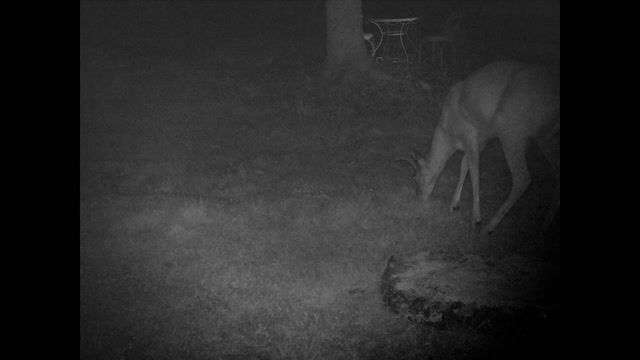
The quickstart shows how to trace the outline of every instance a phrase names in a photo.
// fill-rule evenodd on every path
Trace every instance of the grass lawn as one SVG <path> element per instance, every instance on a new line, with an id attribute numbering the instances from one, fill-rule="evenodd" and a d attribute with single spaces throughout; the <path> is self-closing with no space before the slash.
<path id="1" fill-rule="evenodd" d="M 540 237 L 537 232 L 553 192 L 554 176 L 538 151 L 529 153 L 533 184 L 489 238 L 478 238 L 471 224 L 471 183 L 465 184 L 459 212 L 449 215 L 446 209 L 455 188 L 461 154 L 453 156 L 435 188 L 435 202 L 426 208 L 416 200 L 410 166 L 395 159 L 409 154 L 411 148 L 426 151 L 440 113 L 439 105 L 429 101 L 415 79 L 425 72 L 393 69 L 394 81 L 360 79 L 344 84 L 319 78 L 320 60 L 313 51 L 275 43 L 261 48 L 247 39 L 240 45 L 226 44 L 176 53 L 105 45 L 81 45 L 80 94 L 80 354 L 85 359 L 432 359 L 469 358 L 492 351 L 496 346 L 472 326 L 437 330 L 424 328 L 388 311 L 381 302 L 379 281 L 387 259 L 394 254 L 435 251 L 496 256 L 518 254 L 554 259 L 559 255 L 559 240 Z M 485 219 L 489 219 L 508 195 L 511 179 L 499 142 L 491 143 L 481 156 L 481 205 Z M 446 94 L 445 82 L 435 95 Z"/>

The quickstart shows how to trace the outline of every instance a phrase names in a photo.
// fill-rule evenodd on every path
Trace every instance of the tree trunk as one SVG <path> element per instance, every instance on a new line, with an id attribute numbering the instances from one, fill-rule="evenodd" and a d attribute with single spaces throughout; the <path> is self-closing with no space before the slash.
<path id="1" fill-rule="evenodd" d="M 352 69 L 363 70 L 369 67 L 371 62 L 367 54 L 362 32 L 362 0 L 326 0 L 326 44 L 327 54 L 325 68 L 329 73 L 335 73 L 344 69 Z"/>

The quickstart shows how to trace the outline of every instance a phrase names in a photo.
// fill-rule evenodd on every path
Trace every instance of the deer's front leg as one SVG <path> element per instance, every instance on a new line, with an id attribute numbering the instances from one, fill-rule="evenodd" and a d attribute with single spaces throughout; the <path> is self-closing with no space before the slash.
<path id="1" fill-rule="evenodd" d="M 465 152 L 465 156 L 468 160 L 468 164 L 471 177 L 473 196 L 473 222 L 475 226 L 481 225 L 482 219 L 480 209 L 479 176 L 479 155 L 478 146 L 473 146 L 470 151 Z"/>
<path id="2" fill-rule="evenodd" d="M 451 203 L 449 207 L 449 213 L 453 213 L 459 209 L 459 203 L 463 186 L 469 169 L 469 158 L 466 152 L 461 162 L 460 169 L 460 173 L 458 183 Z"/>

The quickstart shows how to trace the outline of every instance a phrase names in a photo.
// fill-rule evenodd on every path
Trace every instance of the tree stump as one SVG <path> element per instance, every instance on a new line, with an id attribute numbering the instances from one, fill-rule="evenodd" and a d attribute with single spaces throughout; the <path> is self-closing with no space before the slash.
<path id="1" fill-rule="evenodd" d="M 540 323 L 550 324 L 549 319 L 558 319 L 560 307 L 560 266 L 525 257 L 515 255 L 502 259 L 486 260 L 476 255 L 455 256 L 432 254 L 427 251 L 409 256 L 391 256 L 382 277 L 381 290 L 385 304 L 393 311 L 408 316 L 411 320 L 441 328 L 450 322 L 461 322 L 483 324 L 495 330 L 506 330 L 523 324 Z"/>

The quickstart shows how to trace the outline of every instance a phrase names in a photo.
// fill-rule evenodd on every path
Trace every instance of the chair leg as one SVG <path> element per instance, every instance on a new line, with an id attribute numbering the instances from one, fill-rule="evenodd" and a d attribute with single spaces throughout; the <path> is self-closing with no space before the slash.
<path id="1" fill-rule="evenodd" d="M 432 58 L 431 60 L 432 64 L 436 62 L 436 55 L 437 47 L 436 42 L 432 42 L 432 46 L 431 53 Z"/>
<path id="2" fill-rule="evenodd" d="M 457 54 L 456 47 L 452 44 L 450 44 L 450 46 L 452 54 L 452 61 L 454 65 L 457 65 Z"/>
<path id="3" fill-rule="evenodd" d="M 444 47 L 446 43 L 434 41 L 433 43 L 432 41 L 432 64 L 438 62 L 441 70 L 444 68 Z"/>

